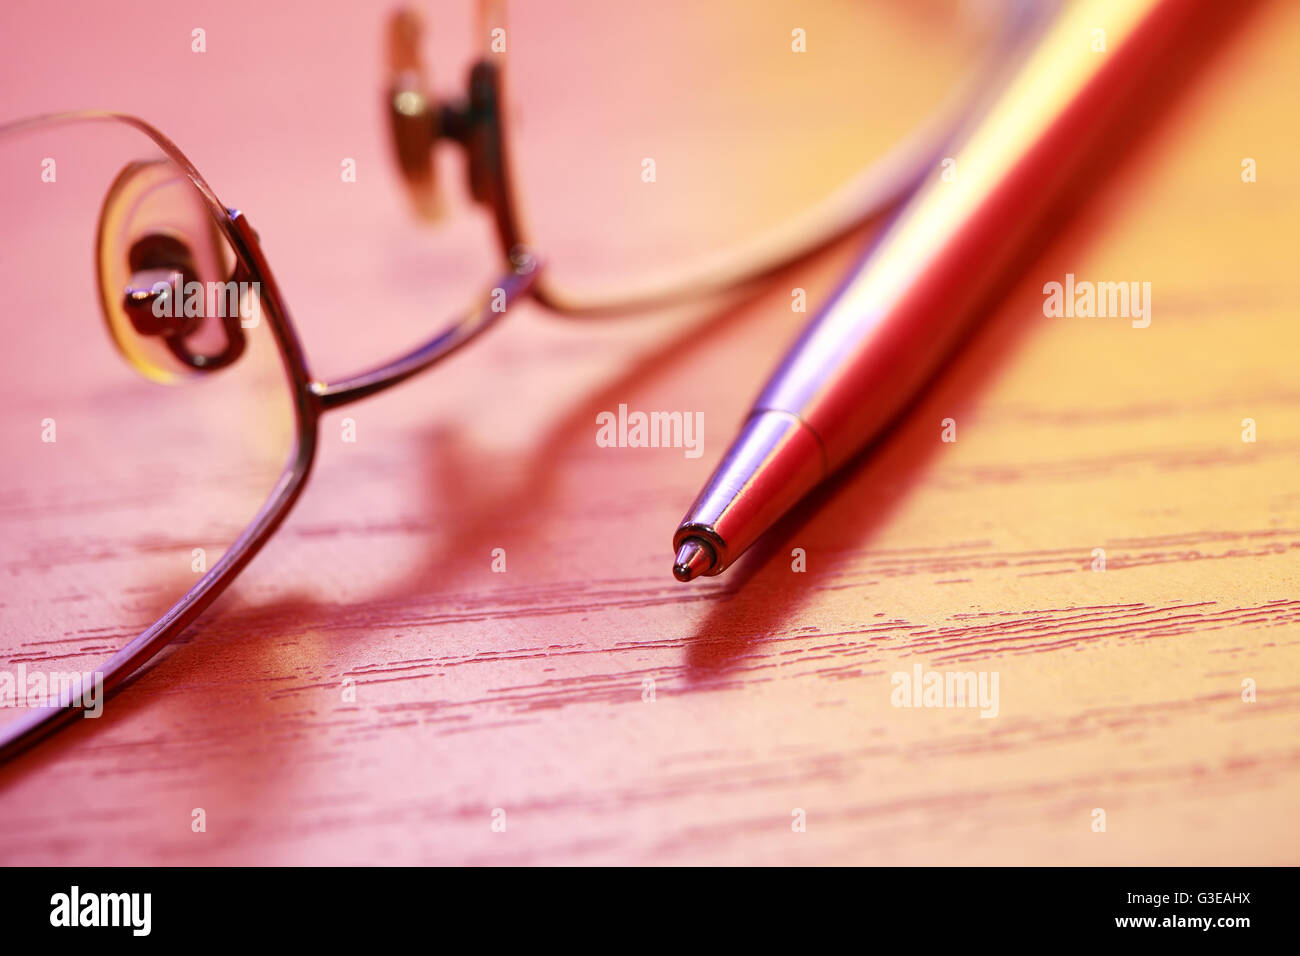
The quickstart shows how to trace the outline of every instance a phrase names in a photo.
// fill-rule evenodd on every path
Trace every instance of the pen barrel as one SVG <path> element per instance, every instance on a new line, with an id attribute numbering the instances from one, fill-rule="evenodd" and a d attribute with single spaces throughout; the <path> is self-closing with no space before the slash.
<path id="1" fill-rule="evenodd" d="M 951 351 L 979 309 L 1021 258 L 1037 253 L 1036 233 L 1050 220 L 1054 205 L 1102 140 L 1115 133 L 1135 90 L 1156 70 L 1166 65 L 1184 31 L 1212 0 L 1099 0 L 1069 4 L 1016 74 L 942 168 L 953 171 L 950 178 L 936 174 L 898 214 L 848 280 L 804 332 L 762 392 L 739 435 L 678 527 L 673 547 L 694 538 L 715 555 L 709 575 L 721 572 L 815 485 L 875 439 L 904 410 Z"/>
<path id="2" fill-rule="evenodd" d="M 1006 276 L 1015 259 L 1037 251 L 1031 240 L 1065 187 L 1124 114 L 1123 104 L 1174 47 L 1180 28 L 1191 22 L 1200 4 L 1186 0 L 1110 1 L 1070 5 L 944 168 L 952 170 L 952 182 L 936 175 L 897 215 L 851 278 L 803 334 L 757 400 L 755 411 L 773 410 L 796 416 L 818 436 L 830 471 L 838 467 L 881 432 L 907 405 L 957 342 L 980 304 Z"/>

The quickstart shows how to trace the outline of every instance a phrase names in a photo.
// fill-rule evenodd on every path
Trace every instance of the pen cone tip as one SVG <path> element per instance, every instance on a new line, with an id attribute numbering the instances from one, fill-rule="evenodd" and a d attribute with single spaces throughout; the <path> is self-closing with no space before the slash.
<path id="1" fill-rule="evenodd" d="M 685 540 L 677 550 L 673 568 L 674 577 L 681 582 L 687 582 L 712 569 L 715 560 L 712 549 L 707 543 L 698 538 L 691 537 Z"/>

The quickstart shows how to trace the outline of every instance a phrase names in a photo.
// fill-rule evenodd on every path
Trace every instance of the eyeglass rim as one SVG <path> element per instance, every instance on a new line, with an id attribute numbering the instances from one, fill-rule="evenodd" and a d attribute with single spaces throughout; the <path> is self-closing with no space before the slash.
<path id="1" fill-rule="evenodd" d="M 183 631 L 223 593 L 279 527 L 301 493 L 312 470 L 317 446 L 319 417 L 326 406 L 315 393 L 306 358 L 276 282 L 249 221 L 239 210 L 225 207 L 191 161 L 168 137 L 138 117 L 110 111 L 86 110 L 43 114 L 0 124 L 0 138 L 48 126 L 86 122 L 119 122 L 145 135 L 194 185 L 219 231 L 254 282 L 259 282 L 261 313 L 272 332 L 293 398 L 295 427 L 293 445 L 283 470 L 261 507 L 232 544 L 198 581 L 149 627 L 136 636 L 95 671 L 102 676 L 104 695 L 110 695 Z M 84 702 L 68 701 L 56 707 L 38 709 L 0 728 L 0 765 L 5 763 L 74 719 L 85 710 Z"/>
<path id="2" fill-rule="evenodd" d="M 1013 72 L 1016 64 L 1031 46 L 1032 37 L 1051 20 L 1061 0 L 1001 0 L 1006 6 L 997 34 L 945 100 L 903 140 L 805 212 L 764 232 L 758 239 L 727 251 L 715 264 L 686 271 L 681 278 L 600 295 L 568 292 L 549 274 L 541 275 L 531 295 L 559 317 L 601 318 L 662 309 L 693 301 L 705 301 L 751 284 L 808 259 L 861 228 L 892 213 L 930 172 L 946 143 L 967 117 Z M 508 254 L 517 247 L 545 251 L 528 222 L 528 207 L 521 181 L 519 151 L 511 136 L 510 53 L 488 53 L 485 48 L 471 69 L 471 90 L 477 82 L 490 92 L 494 114 L 488 129 L 488 142 L 476 158 L 489 191 L 501 249 Z M 485 45 L 489 24 L 509 25 L 510 7 L 519 0 L 478 0 L 478 23 Z"/>
<path id="3" fill-rule="evenodd" d="M 280 526 L 303 491 L 314 465 L 321 414 L 395 386 L 441 361 L 490 328 L 533 289 L 544 264 L 525 247 L 512 248 L 496 284 L 471 307 L 420 346 L 362 372 L 330 383 L 314 377 L 287 307 L 254 228 L 239 209 L 226 207 L 183 152 L 166 136 L 146 121 L 126 113 L 87 110 L 45 114 L 0 125 L 0 137 L 45 125 L 82 121 L 120 122 L 144 134 L 193 182 L 219 231 L 254 282 L 260 283 L 259 305 L 276 342 L 292 394 L 296 427 L 292 453 L 266 501 L 228 550 L 167 612 L 105 663 L 101 672 L 106 695 L 123 686 L 151 659 L 182 632 L 224 592 Z M 0 728 L 0 766 L 70 722 L 86 708 L 70 702 L 64 706 L 37 711 Z"/>

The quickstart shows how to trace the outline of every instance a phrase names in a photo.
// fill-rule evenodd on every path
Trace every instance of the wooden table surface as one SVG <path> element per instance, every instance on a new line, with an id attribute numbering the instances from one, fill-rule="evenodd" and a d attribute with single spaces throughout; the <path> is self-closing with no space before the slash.
<path id="1" fill-rule="evenodd" d="M 1262 4 L 1212 50 L 1169 107 L 1006 294 L 982 331 L 876 454 L 852 468 L 728 573 L 683 587 L 670 577 L 670 533 L 804 316 L 790 313 L 790 289 L 826 296 L 857 251 L 853 242 L 785 272 L 723 312 L 570 323 L 529 304 L 440 371 L 350 409 L 358 440 L 342 442 L 338 415 L 325 419 L 316 473 L 298 509 L 228 594 L 104 711 L 0 770 L 0 862 L 86 864 L 396 863 L 1273 864 L 1300 861 L 1300 400 L 1299 245 L 1300 3 Z M 411 233 L 389 172 L 377 107 L 379 17 L 363 9 L 318 17 L 315 5 L 267 12 L 257 39 L 232 29 L 248 11 L 237 6 L 193 13 L 159 7 L 154 21 L 188 38 L 190 21 L 209 24 L 209 75 L 188 87 L 105 70 L 93 50 L 129 28 L 106 21 L 63 31 L 0 31 L 7 114 L 71 105 L 114 105 L 154 120 L 189 152 L 225 201 L 248 210 L 279 269 L 305 277 L 286 290 L 317 370 L 336 374 L 413 341 L 430 312 L 382 324 L 387 292 L 311 278 L 365 274 Z M 1152 282 L 1153 323 L 1043 317 L 1042 285 L 1065 276 Z M 596 414 L 629 408 L 704 410 L 704 454 L 597 446 Z M 923 669 L 998 673 L 999 712 L 892 706 L 892 674 Z M 2 634 L 0 660 L 41 660 L 31 633 Z M 358 191 L 335 190 L 340 156 L 358 158 Z M 292 53 L 289 70 L 237 38 Z M 1257 182 L 1241 182 L 1244 157 L 1257 160 Z M 956 419 L 957 442 L 940 441 L 943 419 Z M 1256 421 L 1257 441 L 1242 442 L 1244 418 Z M 506 573 L 492 571 L 494 548 L 505 549 Z M 160 70 L 190 54 L 159 52 Z"/>

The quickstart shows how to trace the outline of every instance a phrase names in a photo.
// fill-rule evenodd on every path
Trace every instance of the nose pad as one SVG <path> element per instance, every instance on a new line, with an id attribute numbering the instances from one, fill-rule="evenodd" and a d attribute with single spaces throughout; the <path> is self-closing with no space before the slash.
<path id="1" fill-rule="evenodd" d="M 128 257 L 131 274 L 124 292 L 122 307 L 136 333 L 142 336 L 177 336 L 184 338 L 195 333 L 202 321 L 201 316 L 186 316 L 183 307 L 185 285 L 195 280 L 197 272 L 190 249 L 182 240 L 170 235 L 152 233 L 132 244 Z M 181 300 L 182 307 L 177 309 L 170 307 L 175 300 Z"/>
<path id="2" fill-rule="evenodd" d="M 168 160 L 129 163 L 112 183 L 101 210 L 95 246 L 101 311 L 116 347 L 143 376 L 158 382 L 171 383 L 231 365 L 247 346 L 241 322 L 245 313 L 258 304 L 246 299 L 257 292 L 211 215 L 207 203 L 187 175 Z"/>
<path id="3" fill-rule="evenodd" d="M 423 27 L 419 15 L 411 9 L 396 11 L 389 22 L 388 41 L 388 61 L 390 80 L 388 103 L 390 131 L 398 166 L 414 209 L 423 220 L 435 221 L 443 215 L 444 209 L 437 176 L 433 146 L 441 134 L 441 109 L 435 98 L 429 93 L 428 73 L 420 53 L 420 44 Z"/>

